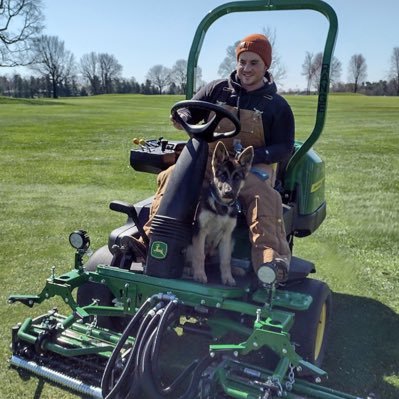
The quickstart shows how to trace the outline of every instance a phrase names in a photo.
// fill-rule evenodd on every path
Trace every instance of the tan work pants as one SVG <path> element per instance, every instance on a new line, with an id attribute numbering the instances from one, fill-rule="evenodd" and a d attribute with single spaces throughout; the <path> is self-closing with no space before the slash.
<path id="1" fill-rule="evenodd" d="M 289 264 L 291 253 L 286 237 L 285 229 L 282 214 L 282 203 L 280 194 L 273 188 L 275 177 L 275 171 L 273 165 L 257 164 L 255 168 L 264 170 L 270 177 L 265 181 L 261 180 L 256 174 L 249 173 L 244 186 L 240 194 L 240 199 L 249 229 L 249 236 L 252 247 L 251 251 L 253 268 L 256 271 L 262 263 L 269 262 L 278 257 L 283 259 Z M 151 207 L 150 218 L 145 227 L 146 233 L 149 234 L 150 230 L 151 220 L 156 213 L 166 189 L 168 180 L 175 166 L 173 166 L 159 174 L 157 179 L 158 189 L 156 193 Z"/>
<path id="2" fill-rule="evenodd" d="M 274 188 L 276 165 L 256 164 L 255 168 L 267 172 L 269 176 L 268 180 L 263 180 L 255 174 L 249 173 L 239 198 L 244 211 L 249 229 L 249 236 L 252 247 L 251 251 L 253 269 L 256 272 L 261 264 L 272 261 L 276 258 L 281 258 L 289 265 L 291 253 L 287 240 L 283 218 L 283 212 L 281 196 Z M 261 115 L 260 111 L 240 110 L 241 132 L 233 138 L 223 140 L 228 150 L 233 153 L 234 141 L 239 140 L 242 146 L 246 147 L 251 145 L 255 148 L 264 146 L 265 142 Z M 158 189 L 153 202 L 149 220 L 145 226 L 146 233 L 149 233 L 151 221 L 158 209 L 166 188 L 169 177 L 173 170 L 173 166 L 157 175 Z M 208 182 L 211 175 L 211 156 L 216 143 L 210 143 L 208 165 L 204 182 Z M 228 131 L 232 129 L 231 123 L 222 120 L 217 131 Z M 224 106 L 235 114 L 237 109 L 229 106 Z"/>

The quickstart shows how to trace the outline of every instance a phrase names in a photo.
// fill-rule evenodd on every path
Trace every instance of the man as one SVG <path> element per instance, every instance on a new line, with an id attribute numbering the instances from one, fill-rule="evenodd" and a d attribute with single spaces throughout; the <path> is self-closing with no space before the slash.
<path id="1" fill-rule="evenodd" d="M 278 281 L 284 281 L 287 277 L 291 255 L 286 236 L 282 213 L 282 203 L 280 194 L 273 187 L 275 182 L 276 164 L 288 158 L 293 153 L 294 137 L 294 119 L 290 106 L 277 92 L 276 86 L 268 70 L 272 60 L 272 49 L 267 37 L 261 34 L 251 34 L 243 39 L 236 48 L 237 66 L 228 79 L 217 80 L 207 84 L 192 99 L 220 104 L 237 115 L 241 123 L 241 132 L 232 139 L 222 140 L 232 156 L 239 147 L 253 146 L 255 155 L 252 169 L 240 194 L 240 201 L 246 216 L 252 248 L 251 253 L 254 271 L 259 274 L 271 267 L 277 272 Z M 158 178 L 159 188 L 153 203 L 152 216 L 156 212 L 161 198 L 165 190 L 170 170 L 161 173 Z M 195 124 L 208 117 L 207 113 L 200 110 L 183 110 L 180 114 L 188 123 Z M 218 131 L 228 131 L 232 128 L 222 120 L 218 127 Z M 210 147 L 210 157 L 216 144 L 212 143 Z M 174 120 L 175 127 L 181 128 Z"/>

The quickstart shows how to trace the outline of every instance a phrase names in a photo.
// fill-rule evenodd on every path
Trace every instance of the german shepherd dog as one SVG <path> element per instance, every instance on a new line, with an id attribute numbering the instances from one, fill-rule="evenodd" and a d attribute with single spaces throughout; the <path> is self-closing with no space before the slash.
<path id="1" fill-rule="evenodd" d="M 206 284 L 208 280 L 205 271 L 205 259 L 207 255 L 212 255 L 218 250 L 219 255 L 221 279 L 223 284 L 232 286 L 237 285 L 232 275 L 231 264 L 231 256 L 233 247 L 232 238 L 232 233 L 236 225 L 239 208 L 237 202 L 238 196 L 251 167 L 254 154 L 253 147 L 248 147 L 235 158 L 230 156 L 224 144 L 219 140 L 213 154 L 211 163 L 212 169 L 212 178 L 208 185 L 204 185 L 204 187 L 197 211 L 192 244 L 187 251 L 187 260 L 191 265 L 194 280 Z"/>

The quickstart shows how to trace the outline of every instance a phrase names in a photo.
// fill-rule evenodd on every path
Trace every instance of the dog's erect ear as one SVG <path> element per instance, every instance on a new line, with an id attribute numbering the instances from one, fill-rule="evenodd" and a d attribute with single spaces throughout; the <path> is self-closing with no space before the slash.
<path id="1" fill-rule="evenodd" d="M 217 164 L 221 164 L 228 160 L 229 160 L 229 154 L 223 142 L 219 141 L 217 144 L 213 154 L 212 161 L 212 165 Z"/>
<path id="2" fill-rule="evenodd" d="M 252 163 L 254 155 L 254 150 L 252 146 L 249 146 L 244 149 L 240 154 L 238 158 L 238 162 L 239 162 L 241 166 L 245 168 L 245 173 L 248 173 L 252 165 Z"/>

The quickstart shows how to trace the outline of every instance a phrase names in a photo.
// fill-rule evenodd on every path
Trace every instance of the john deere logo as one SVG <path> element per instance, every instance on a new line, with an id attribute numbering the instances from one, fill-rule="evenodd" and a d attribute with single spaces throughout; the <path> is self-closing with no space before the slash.
<path id="1" fill-rule="evenodd" d="M 168 247 L 166 243 L 165 242 L 155 241 L 154 241 L 151 246 L 151 255 L 153 258 L 160 259 L 165 259 L 167 255 Z"/>

